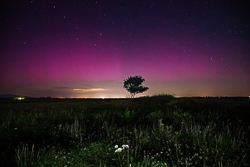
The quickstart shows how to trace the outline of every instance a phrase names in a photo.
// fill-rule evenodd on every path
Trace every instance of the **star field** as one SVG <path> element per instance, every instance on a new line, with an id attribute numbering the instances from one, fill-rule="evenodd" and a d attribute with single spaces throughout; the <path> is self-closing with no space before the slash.
<path id="1" fill-rule="evenodd" d="M 167 1 L 163 0 L 153 1 L 147 1 L 99 0 L 95 1 L 89 0 L 64 1 L 56 0 L 34 0 L 32 1 L 0 2 L 2 12 L 0 25 L 1 29 L 0 66 L 0 94 L 13 94 L 36 97 L 46 96 L 57 97 L 92 97 L 96 98 L 109 97 L 126 97 L 130 95 L 123 87 L 123 80 L 135 75 L 141 75 L 145 80 L 143 85 L 148 86 L 149 90 L 136 96 L 141 96 L 165 93 L 180 96 L 250 96 L 250 69 L 249 24 L 246 4 L 240 1 Z"/>

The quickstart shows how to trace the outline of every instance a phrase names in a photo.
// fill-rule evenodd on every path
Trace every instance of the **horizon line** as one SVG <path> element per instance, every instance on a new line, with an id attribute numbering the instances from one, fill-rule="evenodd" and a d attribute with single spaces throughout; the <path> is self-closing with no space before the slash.
<path id="1" fill-rule="evenodd" d="M 49 98 L 58 99 L 131 99 L 131 97 L 61 97 L 63 96 L 59 97 L 43 96 L 34 97 L 30 96 L 20 96 L 16 95 L 18 96 L 5 97 L 1 97 L 0 95 L 1 100 L 3 98 L 14 98 L 18 97 L 33 98 L 42 98 L 51 99 Z M 175 98 L 182 98 L 186 97 L 191 98 L 217 98 L 234 97 L 239 97 L 244 98 L 242 97 L 249 98 L 250 98 L 250 96 L 175 96 L 171 95 Z M 152 97 L 163 96 L 165 95 L 152 95 L 150 96 L 144 96 L 134 97 L 135 99 L 138 98 L 147 98 Z M 169 96 L 171 96 L 170 94 Z"/>

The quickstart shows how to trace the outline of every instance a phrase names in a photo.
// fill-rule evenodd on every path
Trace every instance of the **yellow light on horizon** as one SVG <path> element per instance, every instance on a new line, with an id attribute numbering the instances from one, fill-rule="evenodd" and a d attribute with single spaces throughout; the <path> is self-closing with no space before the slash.
<path id="1" fill-rule="evenodd" d="M 24 97 L 16 97 L 13 99 L 18 100 L 24 100 L 26 98 Z"/>

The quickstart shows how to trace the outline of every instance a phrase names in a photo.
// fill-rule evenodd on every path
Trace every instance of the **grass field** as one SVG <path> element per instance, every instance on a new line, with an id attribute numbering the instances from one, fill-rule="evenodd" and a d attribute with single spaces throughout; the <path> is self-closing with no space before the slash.
<path id="1" fill-rule="evenodd" d="M 250 147 L 249 136 L 250 98 L 174 98 L 172 95 L 157 95 L 159 96 L 130 99 L 72 99 L 26 99 L 21 101 L 15 100 L 0 100 L 0 166 L 8 167 L 21 166 L 35 166 L 76 167 L 74 166 L 103 167 L 130 166 L 135 167 L 148 166 L 205 166 L 209 167 L 216 166 L 220 167 L 224 166 L 231 167 L 250 166 Z"/>

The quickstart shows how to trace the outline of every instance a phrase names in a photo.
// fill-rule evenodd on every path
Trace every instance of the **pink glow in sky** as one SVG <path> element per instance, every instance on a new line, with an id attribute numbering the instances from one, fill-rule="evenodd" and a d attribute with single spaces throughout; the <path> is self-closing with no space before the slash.
<path id="1" fill-rule="evenodd" d="M 246 14 L 247 10 L 241 2 L 228 2 L 223 5 L 216 1 L 189 2 L 181 3 L 173 1 L 132 1 L 128 3 L 115 1 L 75 1 L 63 2 L 58 0 L 42 3 L 34 1 L 20 2 L 14 5 L 7 2 L 1 2 L 0 6 L 4 7 L 4 19 L 1 23 L 3 28 L 1 40 L 0 64 L 1 68 L 0 77 L 0 94 L 12 94 L 36 97 L 46 96 L 57 97 L 92 97 L 96 98 L 109 97 L 126 97 L 130 95 L 123 87 L 123 80 L 130 76 L 141 75 L 145 80 L 143 85 L 148 86 L 149 90 L 136 96 L 142 96 L 165 93 L 180 96 L 250 96 L 250 88 L 249 27 Z"/>

